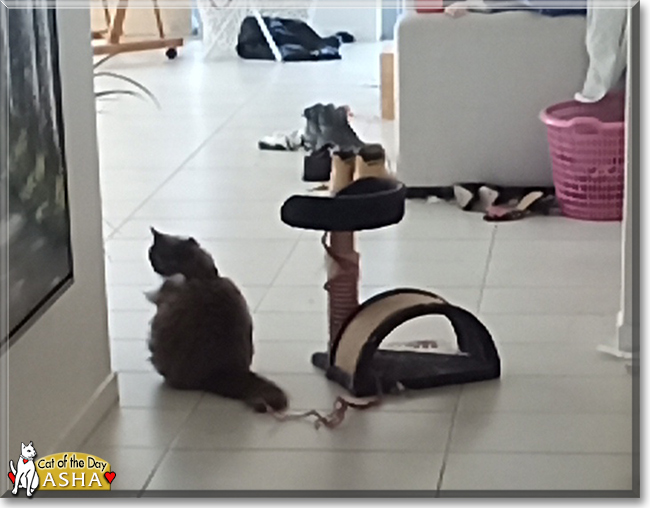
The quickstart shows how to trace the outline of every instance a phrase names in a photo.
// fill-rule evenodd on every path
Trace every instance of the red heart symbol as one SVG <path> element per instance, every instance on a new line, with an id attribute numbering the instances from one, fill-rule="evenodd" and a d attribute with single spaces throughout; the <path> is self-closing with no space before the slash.
<path id="1" fill-rule="evenodd" d="M 110 485 L 114 479 L 116 475 L 116 473 L 114 472 L 105 472 L 104 475 Z"/>
<path id="2" fill-rule="evenodd" d="M 28 459 L 23 459 L 23 463 L 25 463 L 25 465 L 28 461 Z"/>
<path id="3" fill-rule="evenodd" d="M 8 476 L 12 482 L 13 483 L 15 484 L 15 477 L 14 473 L 10 472 L 9 471 Z"/>

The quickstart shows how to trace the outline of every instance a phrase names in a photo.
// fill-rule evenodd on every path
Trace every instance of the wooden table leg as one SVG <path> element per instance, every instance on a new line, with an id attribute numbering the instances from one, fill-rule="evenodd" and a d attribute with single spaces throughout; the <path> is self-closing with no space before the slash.
<path id="1" fill-rule="evenodd" d="M 158 29 L 161 40 L 165 38 L 163 24 L 160 11 L 157 0 L 152 0 L 153 2 L 154 8 L 154 12 L 156 19 Z"/>
<path id="2" fill-rule="evenodd" d="M 108 5 L 108 1 L 106 0 L 102 0 L 103 7 L 107 30 L 109 30 L 111 25 L 111 16 L 110 11 Z"/>
<path id="3" fill-rule="evenodd" d="M 115 15 L 110 32 L 109 37 L 109 42 L 112 44 L 118 44 L 121 37 L 123 33 L 123 26 L 126 14 L 126 10 L 128 5 L 128 0 L 119 0 Z"/>

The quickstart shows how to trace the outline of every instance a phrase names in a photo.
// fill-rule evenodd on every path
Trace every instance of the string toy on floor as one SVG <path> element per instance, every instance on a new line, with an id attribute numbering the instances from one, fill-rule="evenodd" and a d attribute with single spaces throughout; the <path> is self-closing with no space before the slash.
<path id="1" fill-rule="evenodd" d="M 312 355 L 312 364 L 323 370 L 327 378 L 339 384 L 355 397 L 370 397 L 365 401 L 337 398 L 332 412 L 324 416 L 314 410 L 274 416 L 282 421 L 315 417 L 315 425 L 333 428 L 340 424 L 348 408 L 363 409 L 380 405 L 385 395 L 420 389 L 488 380 L 500 377 L 500 359 L 490 333 L 472 313 L 451 303 L 434 293 L 416 288 L 398 288 L 380 293 L 359 304 L 359 254 L 355 248 L 355 232 L 381 228 L 399 223 L 405 215 L 406 190 L 403 184 L 387 171 L 385 153 L 381 145 L 365 145 L 356 153 L 333 152 L 328 196 L 293 195 L 281 207 L 281 220 L 291 227 L 324 231 L 322 242 L 328 264 L 325 288 L 328 294 L 329 339 L 327 351 Z M 416 341 L 402 348 L 380 349 L 381 342 L 399 326 L 414 318 L 434 315 L 443 316 L 449 321 L 457 338 L 458 351 L 454 353 L 436 352 L 436 340 Z"/>
<path id="2" fill-rule="evenodd" d="M 381 397 L 375 397 L 365 400 L 359 400 L 355 401 L 343 396 L 338 396 L 335 400 L 332 411 L 325 415 L 320 414 L 317 410 L 310 410 L 302 412 L 278 412 L 272 411 L 269 407 L 269 413 L 280 421 L 288 421 L 314 418 L 313 426 L 317 429 L 323 426 L 330 429 L 338 427 L 343 421 L 348 408 L 352 408 L 360 410 L 376 407 L 381 404 Z"/>

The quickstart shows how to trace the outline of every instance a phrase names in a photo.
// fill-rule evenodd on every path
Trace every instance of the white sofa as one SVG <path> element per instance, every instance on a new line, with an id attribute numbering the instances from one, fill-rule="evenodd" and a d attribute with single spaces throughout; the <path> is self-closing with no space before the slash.
<path id="1" fill-rule="evenodd" d="M 582 16 L 548 17 L 530 12 L 517 11 L 491 14 L 470 13 L 457 19 L 441 14 L 405 13 L 396 28 L 397 118 L 397 169 L 401 180 L 409 187 L 428 187 L 447 186 L 459 182 L 481 181 L 502 185 L 552 185 L 552 175 L 545 128 L 538 116 L 542 109 L 554 103 L 570 99 L 582 88 L 588 64 L 585 42 L 586 20 Z"/>

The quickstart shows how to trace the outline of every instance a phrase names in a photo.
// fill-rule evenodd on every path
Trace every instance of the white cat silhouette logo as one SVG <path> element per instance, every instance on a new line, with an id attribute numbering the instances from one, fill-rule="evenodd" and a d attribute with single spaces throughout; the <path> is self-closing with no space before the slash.
<path id="1" fill-rule="evenodd" d="M 14 485 L 12 492 L 13 495 L 18 495 L 18 488 L 25 488 L 28 497 L 32 496 L 34 492 L 39 486 L 39 477 L 36 471 L 36 467 L 33 460 L 37 453 L 31 440 L 28 445 L 21 443 L 21 455 L 17 462 L 17 467 L 15 468 L 12 459 L 9 463 L 11 471 L 8 475 Z"/>

